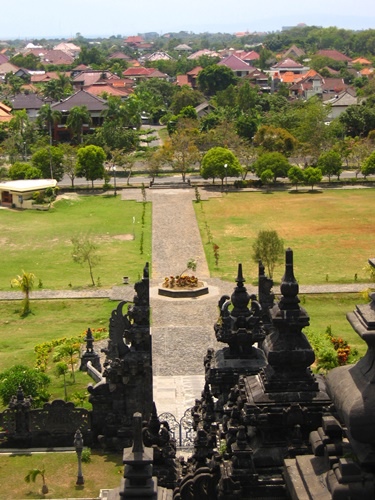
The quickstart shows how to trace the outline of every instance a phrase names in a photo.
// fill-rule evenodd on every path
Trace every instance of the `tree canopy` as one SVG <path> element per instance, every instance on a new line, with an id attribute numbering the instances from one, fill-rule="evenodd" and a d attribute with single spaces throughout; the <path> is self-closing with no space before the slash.
<path id="1" fill-rule="evenodd" d="M 106 156 L 104 149 L 98 146 L 90 145 L 80 148 L 77 152 L 77 169 L 76 173 L 78 177 L 85 177 L 87 180 L 92 182 L 92 188 L 94 180 L 101 179 L 103 178 L 105 174 L 104 163 Z"/>
<path id="2" fill-rule="evenodd" d="M 237 177 L 242 173 L 242 168 L 236 156 L 228 149 L 221 147 L 215 147 L 211 149 L 204 155 L 201 166 L 201 174 L 204 179 L 212 178 L 213 181 L 217 178 L 221 179 L 222 187 L 225 178 L 230 177 Z"/>

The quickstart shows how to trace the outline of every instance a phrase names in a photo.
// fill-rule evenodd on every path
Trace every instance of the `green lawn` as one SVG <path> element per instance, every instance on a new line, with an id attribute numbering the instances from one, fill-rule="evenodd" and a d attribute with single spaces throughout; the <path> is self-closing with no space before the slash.
<path id="1" fill-rule="evenodd" d="M 85 300 L 79 299 L 75 300 L 55 300 L 45 301 L 37 300 L 31 301 L 32 314 L 22 318 L 20 317 L 21 301 L 0 301 L 0 371 L 5 370 L 17 364 L 24 364 L 31 367 L 35 366 L 36 356 L 34 349 L 36 345 L 56 339 L 76 337 L 84 333 L 88 327 L 95 329 L 106 327 L 108 331 L 110 313 L 115 309 L 118 303 L 108 300 L 97 299 Z M 63 378 L 57 378 L 54 374 L 54 363 L 50 361 L 47 372 L 51 379 L 51 384 L 48 390 L 52 395 L 51 399 L 64 397 L 63 386 Z M 77 392 L 85 391 L 88 384 L 93 382 L 86 373 L 80 372 L 77 376 L 76 384 L 72 384 L 72 380 L 68 375 L 68 395 Z"/>
<path id="2" fill-rule="evenodd" d="M 330 326 L 334 337 L 340 337 L 344 339 L 349 343 L 351 347 L 356 348 L 362 357 L 367 349 L 367 345 L 352 328 L 346 317 L 346 313 L 354 311 L 356 305 L 365 303 L 364 299 L 361 294 L 354 293 L 350 294 L 308 295 L 299 295 L 301 301 L 300 305 L 305 308 L 310 318 L 310 326 L 306 328 L 305 333 L 310 330 L 316 333 L 324 334 L 328 326 Z"/>
<path id="3" fill-rule="evenodd" d="M 375 211 L 375 189 L 352 189 L 350 190 L 329 190 L 314 194 L 305 193 L 276 192 L 268 194 L 256 192 L 229 193 L 220 198 L 213 198 L 201 204 L 194 203 L 203 242 L 211 274 L 231 281 L 236 275 L 237 263 L 242 262 L 246 278 L 251 282 L 257 282 L 257 265 L 251 260 L 252 244 L 260 230 L 275 229 L 286 245 L 294 250 L 295 275 L 300 284 L 339 283 L 368 282 L 369 278 L 363 270 L 368 258 L 374 256 L 375 238 L 373 215 Z M 207 225 L 212 235 L 213 240 L 219 247 L 219 266 L 215 266 L 212 245 L 208 244 Z M 279 282 L 283 274 L 283 265 L 277 265 L 274 276 L 275 282 Z"/>
<path id="4" fill-rule="evenodd" d="M 23 271 L 35 273 L 38 285 L 41 280 L 43 288 L 52 289 L 62 289 L 88 287 L 91 282 L 88 267 L 73 263 L 71 237 L 88 235 L 97 245 L 100 262 L 94 269 L 94 278 L 105 288 L 121 283 L 122 276 L 128 275 L 133 283 L 142 273 L 145 261 L 151 261 L 151 205 L 146 202 L 145 226 L 142 230 L 142 216 L 143 204 L 130 201 L 122 201 L 119 196 L 80 196 L 76 199 L 64 199 L 57 202 L 51 210 L 47 211 L 23 210 L 25 211 L 0 210 L 0 238 L 2 245 L 2 264 L 0 268 L 0 290 L 10 290 L 10 280 Z M 143 233 L 143 255 L 140 251 L 142 231 Z"/>
<path id="5" fill-rule="evenodd" d="M 8 456 L 0 455 L 0 483 L 3 487 L 0 496 L 1 500 L 33 499 L 74 498 L 98 498 L 100 489 L 119 487 L 123 474 L 122 455 L 104 454 L 99 451 L 91 453 L 91 462 L 82 464 L 82 471 L 85 482 L 83 486 L 76 486 L 77 472 L 77 458 L 76 453 L 46 453 L 14 455 Z M 42 469 L 44 466 L 46 482 L 50 492 L 45 495 L 41 494 L 42 481 L 40 476 L 36 477 L 36 482 L 27 483 L 23 480 L 30 470 L 35 468 Z"/>

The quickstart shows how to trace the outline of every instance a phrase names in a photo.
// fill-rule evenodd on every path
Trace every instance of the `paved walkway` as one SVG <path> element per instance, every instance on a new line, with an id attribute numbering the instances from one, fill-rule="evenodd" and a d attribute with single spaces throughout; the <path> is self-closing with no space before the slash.
<path id="1" fill-rule="evenodd" d="M 209 272 L 192 203 L 195 198 L 194 189 L 147 189 L 147 200 L 152 202 L 153 225 L 152 230 L 152 271 L 151 292 L 154 389 L 154 397 L 159 414 L 167 410 L 180 419 L 187 408 L 193 405 L 195 398 L 199 397 L 204 385 L 203 359 L 208 347 L 220 348 L 224 345 L 217 342 L 214 335 L 213 325 L 218 316 L 217 305 L 219 298 L 224 294 L 232 294 L 235 283 L 224 282 L 217 278 L 209 279 Z M 158 285 L 165 275 L 181 273 L 190 257 L 198 260 L 197 274 L 209 284 L 209 294 L 195 299 L 172 299 L 158 295 Z M 31 299 L 88 298 L 109 298 L 116 301 L 132 299 L 135 292 L 131 284 L 104 289 L 77 291 L 73 290 L 50 291 L 46 290 L 34 291 L 31 295 Z M 313 286 L 300 286 L 300 293 L 328 293 L 359 292 L 371 285 L 364 284 L 342 285 L 325 284 Z M 123 199 L 135 199 L 142 202 L 142 194 L 140 189 L 129 189 L 121 191 Z M 0 292 L 0 300 L 21 299 L 23 295 L 19 292 Z M 217 192 L 204 192 L 202 197 L 211 196 L 222 196 Z M 247 286 L 249 293 L 257 293 L 257 287 Z"/>

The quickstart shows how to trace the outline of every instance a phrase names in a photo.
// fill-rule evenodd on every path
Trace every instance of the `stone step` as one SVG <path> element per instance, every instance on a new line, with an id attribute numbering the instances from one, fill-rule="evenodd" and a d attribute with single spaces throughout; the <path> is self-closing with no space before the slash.
<path id="1" fill-rule="evenodd" d="M 188 183 L 161 183 L 157 182 L 159 183 L 154 183 L 150 184 L 150 188 L 153 189 L 190 189 L 192 186 Z"/>
<path id="2" fill-rule="evenodd" d="M 285 459 L 285 479 L 292 500 L 312 500 L 316 499 L 323 500 L 330 500 L 331 496 L 325 481 L 325 477 L 327 470 L 327 465 L 324 457 L 316 457 L 313 455 L 307 455 L 303 456 L 299 456 L 295 459 Z"/>

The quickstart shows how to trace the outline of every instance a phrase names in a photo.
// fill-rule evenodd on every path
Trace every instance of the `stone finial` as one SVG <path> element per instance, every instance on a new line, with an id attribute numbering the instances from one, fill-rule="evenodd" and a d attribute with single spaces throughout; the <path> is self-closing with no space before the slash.
<path id="1" fill-rule="evenodd" d="M 285 253 L 285 272 L 281 282 L 280 289 L 282 296 L 279 306 L 280 306 L 280 309 L 294 309 L 298 308 L 299 301 L 298 297 L 299 287 L 298 283 L 294 276 L 293 257 L 293 252 L 289 247 Z"/>
<path id="2" fill-rule="evenodd" d="M 132 452 L 135 453 L 143 453 L 144 449 L 143 447 L 142 434 L 142 414 L 138 412 L 136 412 L 133 416 L 133 424 L 134 436 Z"/>
<path id="3" fill-rule="evenodd" d="M 247 291 L 245 285 L 244 287 L 245 280 L 243 276 L 242 269 L 242 265 L 240 262 L 238 265 L 238 272 L 236 280 L 237 285 L 231 297 L 231 300 L 233 305 L 233 309 L 231 313 L 232 317 L 237 317 L 241 315 L 245 315 L 249 312 L 248 308 L 248 304 L 250 300 L 250 296 Z"/>

